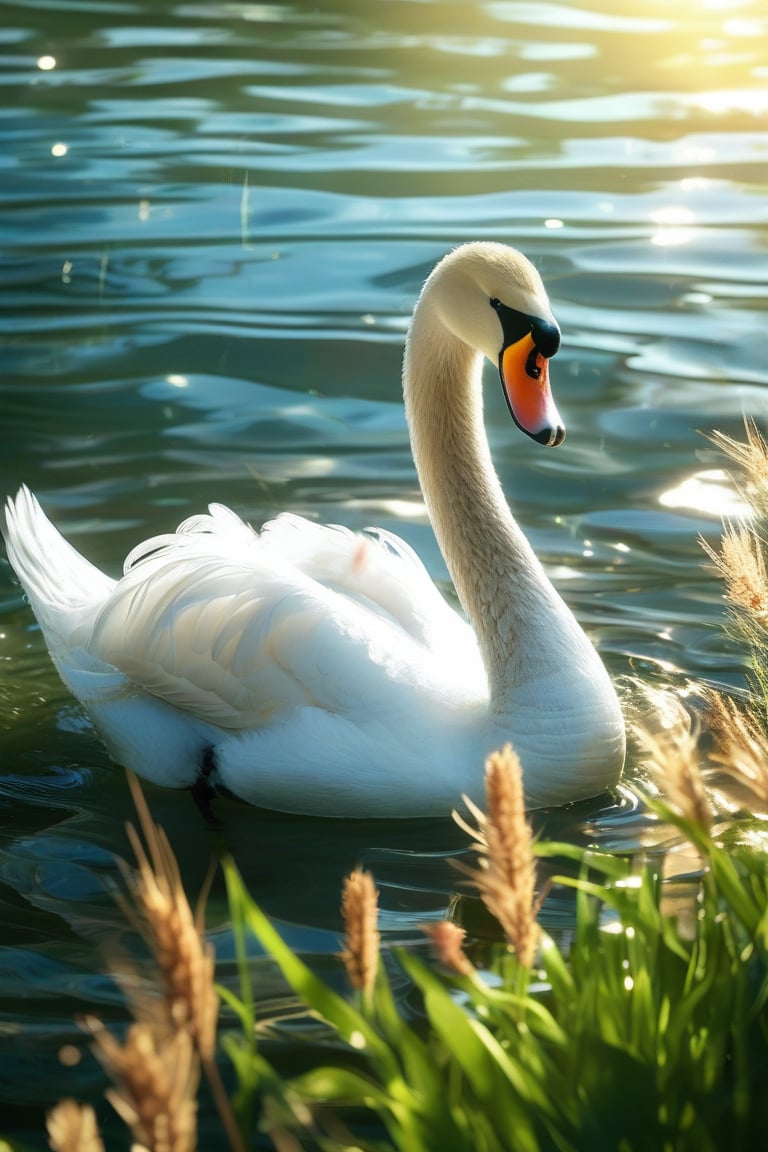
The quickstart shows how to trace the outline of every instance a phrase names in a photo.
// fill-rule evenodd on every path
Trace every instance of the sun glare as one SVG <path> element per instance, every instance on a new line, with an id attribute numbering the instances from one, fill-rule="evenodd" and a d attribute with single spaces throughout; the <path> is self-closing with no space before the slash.
<path id="1" fill-rule="evenodd" d="M 697 233 L 693 225 L 695 219 L 694 214 L 687 208 L 683 206 L 669 206 L 652 213 L 651 218 L 657 228 L 651 238 L 651 243 L 658 247 L 668 247 L 679 246 L 690 242 Z"/>
<path id="2" fill-rule="evenodd" d="M 677 486 L 662 493 L 659 497 L 659 502 L 663 507 L 700 513 L 719 518 L 744 518 L 749 516 L 750 510 L 748 506 L 740 497 L 730 482 L 726 473 L 720 469 L 709 469 L 694 474 L 681 481 Z"/>
<path id="3" fill-rule="evenodd" d="M 703 92 L 694 95 L 689 98 L 690 103 L 706 112 L 716 115 L 720 115 L 736 112 L 746 113 L 758 117 L 768 112 L 768 91 L 764 88 L 744 88 L 742 89 L 727 89 Z"/>

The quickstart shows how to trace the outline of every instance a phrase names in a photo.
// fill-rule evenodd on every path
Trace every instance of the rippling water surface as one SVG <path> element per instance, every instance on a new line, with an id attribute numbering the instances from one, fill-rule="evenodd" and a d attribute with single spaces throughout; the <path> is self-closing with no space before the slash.
<path id="1" fill-rule="evenodd" d="M 510 2 L 236 3 L 33 0 L 6 4 L 0 34 L 0 340 L 0 492 L 27 481 L 78 548 L 114 574 L 130 547 L 216 499 L 259 522 L 284 509 L 357 527 L 375 522 L 398 531 L 420 551 L 439 582 L 448 578 L 424 514 L 410 457 L 398 383 L 402 340 L 413 300 L 431 264 L 457 241 L 488 237 L 517 244 L 539 265 L 565 336 L 552 373 L 569 440 L 552 454 L 518 436 L 494 387 L 487 389 L 487 415 L 496 462 L 520 521 L 616 675 L 738 683 L 741 659 L 722 637 L 720 588 L 702 562 L 697 536 L 716 539 L 720 515 L 736 510 L 735 495 L 702 431 L 739 431 L 743 413 L 764 414 L 768 27 L 761 0 L 646 0 L 545 3 Z M 121 929 L 110 891 L 131 807 L 123 778 L 58 680 L 7 563 L 0 561 L 0 921 L 0 1135 L 20 1131 L 42 1148 L 40 1109 L 65 1091 L 96 1091 L 101 1077 L 89 1060 L 66 1072 L 56 1062 L 61 1044 L 80 1041 L 72 1018 L 90 1010 L 120 1020 L 120 997 L 103 973 L 101 946 Z M 297 947 L 322 963 L 338 949 L 338 892 L 342 875 L 357 861 L 374 868 L 381 890 L 386 938 L 416 939 L 419 921 L 442 915 L 456 884 L 447 860 L 465 838 L 445 822 L 394 824 L 324 822 L 252 811 L 224 802 L 219 833 L 207 832 L 187 796 L 148 788 L 152 809 L 168 829 L 193 890 L 202 879 L 215 834 L 232 848 L 256 897 Z M 629 768 L 626 790 L 616 797 L 541 817 L 548 832 L 627 850 L 643 834 Z M 220 887 L 214 888 L 210 915 L 224 974 L 231 949 Z M 545 910 L 551 928 L 568 922 L 570 909 L 552 899 Z M 262 994 L 267 1009 L 282 993 L 265 967 Z"/>

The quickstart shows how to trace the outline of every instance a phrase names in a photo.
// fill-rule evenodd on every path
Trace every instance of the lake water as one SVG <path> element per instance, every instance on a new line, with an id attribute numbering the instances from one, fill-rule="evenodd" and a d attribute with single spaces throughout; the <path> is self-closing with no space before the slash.
<path id="1" fill-rule="evenodd" d="M 424 514 L 412 466 L 398 385 L 402 340 L 415 295 L 434 260 L 459 241 L 488 237 L 518 245 L 539 265 L 565 337 L 552 374 L 569 439 L 548 453 L 516 432 L 490 372 L 486 414 L 496 462 L 520 522 L 616 676 L 740 683 L 742 656 L 723 638 L 721 588 L 703 562 L 698 536 L 717 539 L 720 516 L 738 508 L 733 489 L 703 434 L 715 427 L 737 435 L 743 415 L 766 412 L 767 22 L 763 0 L 598 0 L 555 3 L 380 0 L 376 3 L 172 3 L 159 0 L 32 0 L 5 4 L 0 37 L 0 341 L 0 493 L 27 482 L 78 549 L 115 574 L 132 545 L 219 500 L 259 523 L 284 509 L 354 527 L 381 524 L 410 540 L 447 591 L 447 575 Z M 0 559 L 0 1135 L 20 1134 L 43 1149 L 42 1108 L 64 1094 L 96 1092 L 102 1079 L 91 1059 L 62 1070 L 57 1051 L 82 1039 L 74 1019 L 87 1011 L 122 1020 L 121 998 L 104 974 L 102 946 L 122 929 L 110 892 L 131 808 L 123 776 L 60 684 L 8 565 Z M 234 852 L 253 894 L 295 945 L 324 969 L 336 965 L 341 877 L 357 862 L 372 868 L 380 884 L 384 939 L 416 940 L 420 921 L 443 915 L 457 882 L 447 861 L 466 841 L 448 822 L 347 823 L 280 816 L 222 802 L 218 833 L 205 828 L 188 795 L 147 788 L 152 810 L 168 830 L 194 893 L 217 837 Z M 629 763 L 626 786 L 618 795 L 538 818 L 547 833 L 627 851 L 647 834 Z M 215 886 L 209 913 L 225 979 L 231 953 L 222 890 Z M 263 963 L 259 993 L 266 1011 L 287 1006 L 281 986 Z M 569 925 L 570 903 L 552 898 L 543 912 L 550 929 Z"/>

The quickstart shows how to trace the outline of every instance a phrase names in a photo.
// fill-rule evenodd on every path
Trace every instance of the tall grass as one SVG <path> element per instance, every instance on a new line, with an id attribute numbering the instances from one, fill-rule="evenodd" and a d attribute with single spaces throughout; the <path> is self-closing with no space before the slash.
<path id="1" fill-rule="evenodd" d="M 732 635 L 744 646 L 749 656 L 752 694 L 751 708 L 758 713 L 763 727 L 768 726 L 768 443 L 753 421 L 745 420 L 745 440 L 739 441 L 716 431 L 711 438 L 734 464 L 737 484 L 745 503 L 751 511 L 751 520 L 725 526 L 719 551 L 704 545 L 705 550 L 716 566 L 724 581 L 726 598 L 730 611 L 729 627 Z"/>
<path id="2" fill-rule="evenodd" d="M 533 844 L 530 866 L 543 856 L 576 860 L 581 872 L 553 879 L 576 889 L 576 934 L 566 959 L 542 929 L 534 961 L 513 940 L 507 925 L 490 961 L 474 966 L 471 945 L 457 953 L 454 937 L 448 962 L 435 966 L 413 949 L 389 948 L 378 969 L 372 997 L 343 998 L 323 983 L 289 949 L 248 896 L 231 861 L 224 863 L 228 884 L 247 929 L 260 940 L 310 1014 L 325 1021 L 347 1053 L 290 1081 L 284 1091 L 302 1101 L 312 1117 L 303 1130 L 311 1148 L 393 1148 L 406 1152 L 451 1149 L 498 1152 L 550 1149 L 733 1149 L 758 1147 L 768 1135 L 768 963 L 768 861 L 763 846 L 720 847 L 699 805 L 648 800 L 658 815 L 678 828 L 700 852 L 703 872 L 691 897 L 692 915 L 678 919 L 663 910 L 662 859 L 636 862 L 553 843 Z M 363 1107 L 376 1115 L 386 1135 L 376 1140 L 339 1141 L 324 1121 L 329 1105 L 334 1111 Z M 421 994 L 421 1018 L 407 1022 L 396 1007 L 389 973 L 405 973 Z M 484 869 L 474 879 L 484 900 Z"/>
<path id="3" fill-rule="evenodd" d="M 646 801 L 652 815 L 686 839 L 698 864 L 683 905 L 667 903 L 662 854 L 624 858 L 568 844 L 534 840 L 523 810 L 520 765 L 509 747 L 488 759 L 484 811 L 468 803 L 457 817 L 474 851 L 473 864 L 461 863 L 460 874 L 498 923 L 498 939 L 488 952 L 449 919 L 428 926 L 423 947 L 389 947 L 379 939 L 375 878 L 357 870 L 345 882 L 339 976 L 346 974 L 346 995 L 322 980 L 288 946 L 249 895 L 232 859 L 223 862 L 240 977 L 238 994 L 214 985 L 214 958 L 205 938 L 201 912 L 192 914 L 169 843 L 134 791 L 144 840 L 131 833 L 137 866 L 126 870 L 125 913 L 142 932 L 157 963 L 159 998 L 128 997 L 135 1020 L 122 1042 L 93 1020 L 84 1022 L 111 1084 L 107 1094 L 140 1151 L 185 1152 L 198 1147 L 197 1088 L 207 1078 L 221 1118 L 221 1135 L 208 1149 L 274 1146 L 279 1152 L 392 1152 L 601 1152 L 710 1152 L 762 1148 L 768 1138 L 768 861 L 765 816 L 768 809 L 767 669 L 768 641 L 768 449 L 751 424 L 744 444 L 716 437 L 743 471 L 743 488 L 755 511 L 749 524 L 725 527 L 721 549 L 708 551 L 724 578 L 732 627 L 751 655 L 751 695 L 746 704 L 707 690 L 707 713 L 696 718 L 673 693 L 648 691 L 651 718 L 638 725 L 637 745 L 651 782 Z M 308 1017 L 321 1022 L 331 1043 L 316 1047 L 317 1063 L 300 1075 L 286 1076 L 264 1056 L 247 946 L 254 936 L 277 966 Z M 92 1108 L 65 1098 L 48 1115 L 48 1139 L 53 1152 L 99 1152 L 104 1147 Z M 575 932 L 565 955 L 540 925 L 540 861 L 548 860 L 549 883 L 574 890 Z M 406 979 L 418 1000 L 406 1016 L 393 989 Z M 217 1060 L 229 1061 L 237 1085 L 230 1101 L 223 1089 Z M 753 817 L 748 825 L 737 818 L 739 804 Z"/>

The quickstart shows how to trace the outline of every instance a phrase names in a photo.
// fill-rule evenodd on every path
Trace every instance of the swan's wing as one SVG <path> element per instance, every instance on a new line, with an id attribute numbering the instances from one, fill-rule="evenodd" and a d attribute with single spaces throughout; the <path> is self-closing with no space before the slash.
<path id="1" fill-rule="evenodd" d="M 406 633 L 431 648 L 440 649 L 447 641 L 453 646 L 463 638 L 474 644 L 471 630 L 445 600 L 414 550 L 396 534 L 377 528 L 368 528 L 361 534 L 337 525 L 320 525 L 291 514 L 284 514 L 264 526 L 260 538 L 276 563 L 289 563 L 324 586 L 338 591 L 389 616 Z"/>
<path id="2" fill-rule="evenodd" d="M 445 693 L 451 684 L 444 657 L 451 638 L 443 638 L 438 660 L 432 647 L 401 623 L 409 615 L 398 601 L 399 616 L 389 612 L 382 601 L 398 598 L 377 579 L 367 585 L 371 595 L 349 589 L 356 582 L 344 573 L 340 555 L 322 535 L 318 538 L 337 566 L 335 587 L 329 577 L 329 557 L 304 546 L 304 566 L 326 574 L 325 584 L 292 561 L 301 557 L 280 545 L 280 529 L 258 537 L 233 514 L 213 506 L 210 517 L 193 517 L 173 536 L 156 537 L 132 553 L 126 564 L 126 573 L 97 617 L 88 647 L 93 654 L 117 667 L 144 689 L 221 727 L 234 729 L 257 728 L 303 704 L 343 713 L 368 708 L 387 708 L 404 690 Z M 469 628 L 454 613 L 455 667 L 465 672 L 474 641 Z"/>

